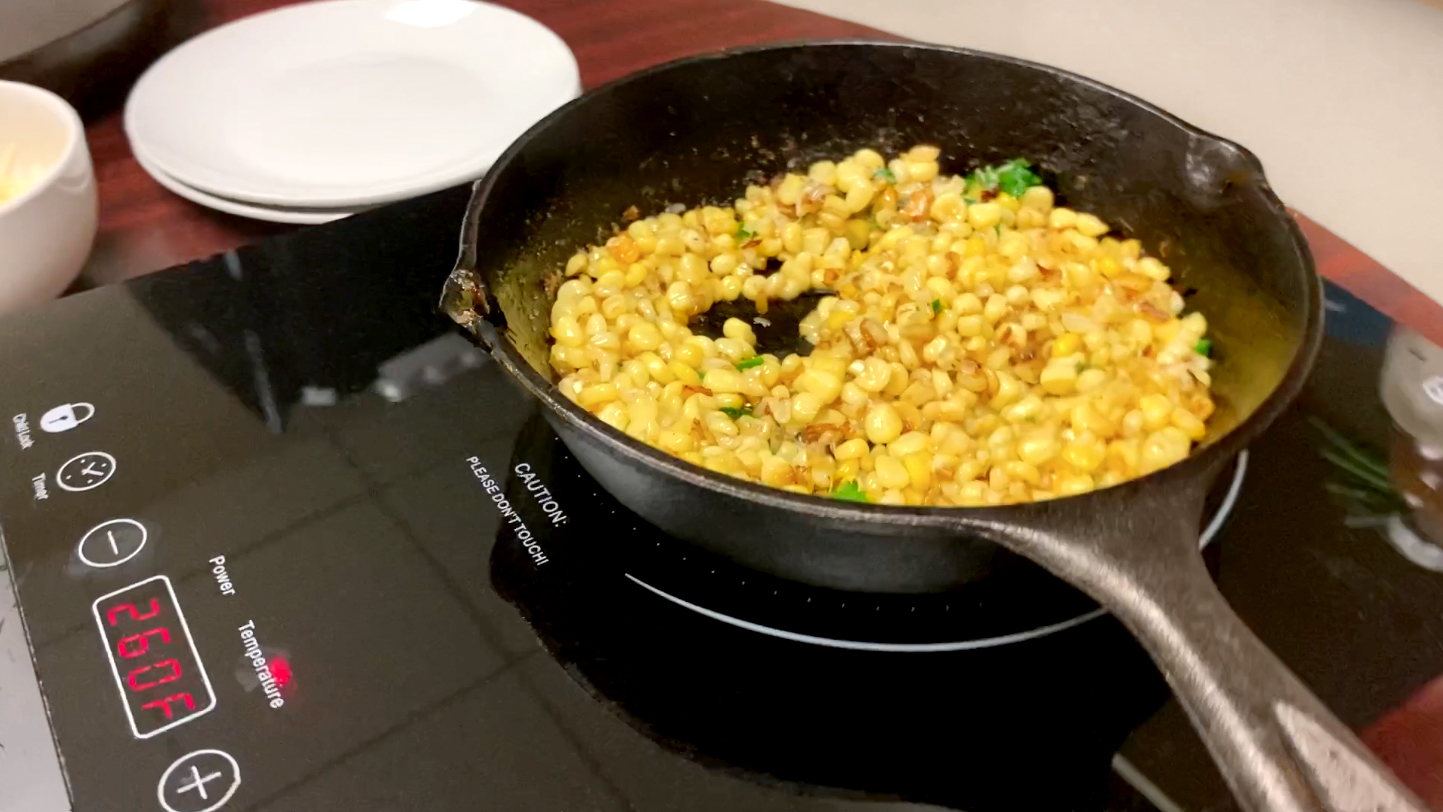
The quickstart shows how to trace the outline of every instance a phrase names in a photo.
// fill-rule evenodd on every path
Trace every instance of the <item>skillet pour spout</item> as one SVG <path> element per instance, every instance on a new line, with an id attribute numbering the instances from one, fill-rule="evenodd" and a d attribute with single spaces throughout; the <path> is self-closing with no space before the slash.
<path id="1" fill-rule="evenodd" d="M 1195 550 L 1205 493 L 1216 473 L 1283 410 L 1300 391 L 1323 337 L 1321 287 L 1304 239 L 1249 152 L 1120 91 L 1054 68 L 975 51 L 896 43 L 830 42 L 760 47 L 687 59 L 647 70 L 589 93 L 540 122 L 509 148 L 475 190 L 463 229 L 458 265 L 446 283 L 441 305 L 541 404 L 549 424 L 592 477 L 633 512 L 677 538 L 768 574 L 834 589 L 895 593 L 943 592 L 980 581 L 1025 590 L 1052 576 L 1064 579 L 1116 614 L 1155 659 L 1245 810 L 1357 812 L 1424 808 L 1239 620 L 1213 585 Z M 968 509 L 855 504 L 781 491 L 704 470 L 631 439 L 559 394 L 549 364 L 549 315 L 556 276 L 576 247 L 606 240 L 629 207 L 648 212 L 736 199 L 744 181 L 871 147 L 896 152 L 918 143 L 937 143 L 949 173 L 1024 156 L 1039 166 L 1066 205 L 1096 213 L 1165 258 L 1180 289 L 1195 290 L 1188 303 L 1207 317 L 1217 360 L 1212 390 L 1219 403 L 1201 447 L 1187 460 L 1143 478 L 1091 493 L 1034 504 Z"/>

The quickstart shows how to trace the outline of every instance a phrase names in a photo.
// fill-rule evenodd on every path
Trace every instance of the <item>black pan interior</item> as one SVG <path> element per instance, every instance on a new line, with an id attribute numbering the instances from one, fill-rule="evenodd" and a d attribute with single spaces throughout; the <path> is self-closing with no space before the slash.
<path id="1" fill-rule="evenodd" d="M 1286 214 L 1266 186 L 1256 159 L 1240 147 L 1191 128 L 1165 113 L 1105 86 L 1046 67 L 980 53 L 933 47 L 870 43 L 826 43 L 731 52 L 652 69 L 595 92 L 556 113 L 516 144 L 498 163 L 479 219 L 477 268 L 499 304 L 513 345 L 543 379 L 554 379 L 547 360 L 550 297 L 544 284 L 579 246 L 608 238 L 629 206 L 653 214 L 672 204 L 727 203 L 742 194 L 746 183 L 870 146 L 888 154 L 924 142 L 941 145 L 943 171 L 956 172 L 1020 156 L 1038 163 L 1066 204 L 1098 214 L 1174 267 L 1175 283 L 1208 318 L 1219 365 L 1214 384 L 1220 407 L 1209 428 L 1214 439 L 1248 416 L 1280 382 L 1297 352 L 1307 319 L 1309 260 L 1295 229 L 1277 228 Z"/>

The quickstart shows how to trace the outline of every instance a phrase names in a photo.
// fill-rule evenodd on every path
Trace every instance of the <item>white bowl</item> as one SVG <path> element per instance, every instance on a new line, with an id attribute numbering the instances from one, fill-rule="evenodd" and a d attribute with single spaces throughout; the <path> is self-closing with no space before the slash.
<path id="1" fill-rule="evenodd" d="M 75 110 L 59 97 L 43 89 L 21 83 L 0 81 L 0 157 L 13 144 L 15 164 L 38 164 L 44 171 L 37 182 L 17 197 L 0 204 L 0 311 L 11 311 L 57 297 L 75 279 L 88 257 L 98 226 L 98 207 L 95 180 L 82 122 Z"/>

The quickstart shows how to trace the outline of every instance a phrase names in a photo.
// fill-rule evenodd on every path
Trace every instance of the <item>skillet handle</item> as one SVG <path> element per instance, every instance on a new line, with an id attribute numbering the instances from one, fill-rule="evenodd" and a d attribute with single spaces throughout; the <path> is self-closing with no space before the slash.
<path id="1" fill-rule="evenodd" d="M 1218 591 L 1195 552 L 1168 577 L 1169 593 L 1141 604 L 1124 620 L 1149 650 L 1191 718 L 1243 808 L 1272 812 L 1314 810 L 1349 812 L 1426 809 L 1241 621 Z M 1192 531 L 1183 539 L 1191 545 Z"/>
<path id="2" fill-rule="evenodd" d="M 1242 808 L 1254 812 L 1424 812 L 1428 808 L 1404 787 L 1258 638 L 1233 611 L 1216 588 L 1196 548 L 1202 493 L 1189 493 L 1183 505 L 1163 487 L 1137 492 L 1112 504 L 1108 491 L 1124 491 L 1118 487 L 1087 496 L 1105 504 L 1079 512 L 1059 510 L 1052 520 L 1030 530 L 994 526 L 992 536 L 1087 591 L 1123 622 L 1149 652 L 1188 714 Z"/>

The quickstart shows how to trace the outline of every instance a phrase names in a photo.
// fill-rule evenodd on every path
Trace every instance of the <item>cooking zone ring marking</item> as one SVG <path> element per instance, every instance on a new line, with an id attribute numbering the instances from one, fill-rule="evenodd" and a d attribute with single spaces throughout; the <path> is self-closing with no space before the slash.
<path id="1" fill-rule="evenodd" d="M 933 643 L 887 643 L 838 639 L 810 635 L 762 625 L 703 607 L 668 593 L 626 572 L 627 579 L 668 601 L 697 613 L 736 627 L 791 641 L 842 649 L 883 652 L 908 652 L 917 653 L 974 650 L 1001 646 L 1038 638 L 1086 623 L 1105 614 L 1105 609 L 1098 608 L 1064 621 L 1021 632 L 973 640 Z M 1238 454 L 1233 478 L 1219 508 L 1200 536 L 1199 549 L 1205 548 L 1211 543 L 1234 508 L 1245 477 L 1249 451 L 1244 450 Z"/>

